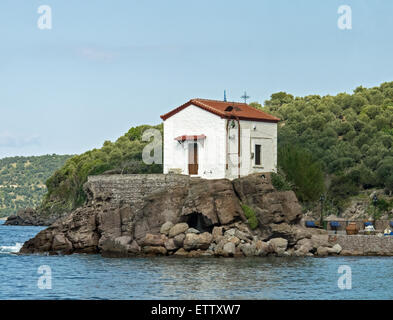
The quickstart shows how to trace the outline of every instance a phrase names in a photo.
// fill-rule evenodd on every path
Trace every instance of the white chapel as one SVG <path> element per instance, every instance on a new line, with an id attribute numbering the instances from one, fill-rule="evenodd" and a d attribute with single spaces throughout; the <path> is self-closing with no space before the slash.
<path id="1" fill-rule="evenodd" d="M 231 102 L 202 99 L 192 99 L 186 103 L 161 116 L 164 122 L 164 144 L 163 169 L 165 174 L 170 173 L 184 174 L 209 179 L 219 179 L 223 178 L 232 179 L 258 172 L 275 172 L 277 165 L 277 124 L 280 119 L 255 108 L 245 103 Z"/>

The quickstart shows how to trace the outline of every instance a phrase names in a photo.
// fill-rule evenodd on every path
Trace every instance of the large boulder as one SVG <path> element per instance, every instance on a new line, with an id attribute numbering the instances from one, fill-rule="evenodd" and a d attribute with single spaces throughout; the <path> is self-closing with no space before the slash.
<path id="1" fill-rule="evenodd" d="M 246 257 L 248 257 L 258 255 L 257 253 L 257 249 L 255 244 L 253 242 L 252 244 L 248 243 L 243 243 L 245 244 L 241 244 L 238 246 L 239 248 Z"/>
<path id="2" fill-rule="evenodd" d="M 316 249 L 319 247 L 325 247 L 329 248 L 333 247 L 333 243 L 329 242 L 329 237 L 326 233 L 326 235 L 312 235 L 311 239 L 311 243 L 312 243 L 314 249 Z"/>
<path id="3" fill-rule="evenodd" d="M 327 256 L 329 253 L 329 248 L 321 246 L 317 248 L 317 255 L 321 257 Z"/>
<path id="4" fill-rule="evenodd" d="M 209 248 L 210 244 L 212 241 L 212 236 L 210 233 L 206 232 L 201 234 L 190 233 L 186 234 L 186 235 L 183 246 L 185 250 L 193 250 L 200 249 L 205 250 Z"/>
<path id="5" fill-rule="evenodd" d="M 310 240 L 312 239 L 304 238 L 297 242 L 294 248 L 295 250 L 294 254 L 297 256 L 304 256 L 308 255 L 311 251 L 315 251 L 317 249 L 315 248 L 314 247 L 312 241 Z"/>
<path id="6" fill-rule="evenodd" d="M 175 241 L 174 238 L 169 238 L 171 239 L 167 239 L 164 244 L 165 248 L 169 251 L 173 251 L 179 248 L 179 247 Z"/>
<path id="7" fill-rule="evenodd" d="M 186 234 L 182 233 L 177 235 L 172 239 L 174 240 L 174 244 L 178 247 L 182 247 L 184 243 L 185 235 Z"/>
<path id="8" fill-rule="evenodd" d="M 169 234 L 168 234 L 170 238 L 177 236 L 179 234 L 186 232 L 189 228 L 188 224 L 186 223 L 179 223 L 175 225 L 169 230 Z"/>
<path id="9" fill-rule="evenodd" d="M 160 233 L 165 234 L 163 235 L 168 235 L 171 228 L 174 226 L 172 222 L 168 221 L 166 222 L 162 225 L 160 229 Z"/>
<path id="10" fill-rule="evenodd" d="M 155 235 L 148 233 L 143 240 L 142 243 L 143 246 L 164 246 L 167 239 L 167 237 L 166 236 L 162 234 L 158 235 Z"/>
<path id="11" fill-rule="evenodd" d="M 132 237 L 130 236 L 121 236 L 116 238 L 115 237 L 115 242 L 116 242 L 123 246 L 128 246 L 132 241 Z"/>
<path id="12" fill-rule="evenodd" d="M 223 237 L 223 227 L 217 227 L 217 226 L 213 228 L 212 233 L 212 237 L 213 237 L 212 241 L 216 243 L 219 243 L 220 241 Z"/>
<path id="13" fill-rule="evenodd" d="M 259 240 L 255 243 L 255 245 L 256 255 L 261 256 L 265 256 L 271 252 L 271 250 L 269 244 L 263 241 Z"/>
<path id="14" fill-rule="evenodd" d="M 236 251 L 236 247 L 234 243 L 230 242 L 226 242 L 228 243 L 225 243 L 222 249 L 222 255 L 227 256 L 232 256 L 234 255 Z"/>
<path id="15" fill-rule="evenodd" d="M 328 253 L 331 254 L 340 254 L 341 250 L 342 252 L 342 248 L 339 244 L 335 244 L 332 248 L 328 248 Z"/>
<path id="16" fill-rule="evenodd" d="M 278 254 L 279 255 L 283 255 L 286 250 L 288 245 L 288 241 L 286 239 L 282 238 L 272 238 L 268 243 L 271 247 L 274 253 Z"/>

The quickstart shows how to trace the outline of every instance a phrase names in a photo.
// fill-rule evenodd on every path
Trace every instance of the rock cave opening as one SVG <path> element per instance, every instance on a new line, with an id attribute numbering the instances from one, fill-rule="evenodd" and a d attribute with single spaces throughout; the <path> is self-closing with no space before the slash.
<path id="1" fill-rule="evenodd" d="M 190 226 L 188 227 L 196 229 L 202 233 L 207 232 L 211 233 L 214 226 L 211 220 L 207 217 L 200 213 L 196 212 L 190 214 L 185 217 L 185 222 Z"/>

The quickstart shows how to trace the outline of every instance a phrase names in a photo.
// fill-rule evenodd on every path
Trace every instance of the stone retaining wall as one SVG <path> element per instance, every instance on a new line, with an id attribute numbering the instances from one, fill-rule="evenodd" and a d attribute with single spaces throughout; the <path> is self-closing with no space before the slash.
<path id="1" fill-rule="evenodd" d="M 89 201 L 99 200 L 106 200 L 115 205 L 124 204 L 129 204 L 135 206 L 140 205 L 144 196 L 175 186 L 186 187 L 190 180 L 189 176 L 184 175 L 170 174 L 118 174 L 116 175 L 105 175 L 89 176 L 87 182 L 84 186 L 89 198 Z"/>
<path id="2" fill-rule="evenodd" d="M 338 243 L 347 254 L 360 255 L 386 255 L 393 256 L 393 236 L 387 236 L 365 235 L 329 235 L 329 242 Z"/>

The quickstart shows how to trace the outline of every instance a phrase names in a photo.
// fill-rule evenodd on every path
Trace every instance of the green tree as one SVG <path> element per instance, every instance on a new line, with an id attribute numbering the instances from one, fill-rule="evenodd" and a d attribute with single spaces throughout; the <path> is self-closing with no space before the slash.
<path id="1" fill-rule="evenodd" d="M 320 163 L 314 159 L 310 153 L 298 146 L 290 145 L 280 146 L 278 153 L 278 165 L 285 173 L 288 180 L 293 183 L 293 187 L 296 194 L 300 201 L 308 202 L 309 201 L 316 201 L 325 190 L 324 184 L 323 173 Z"/>

